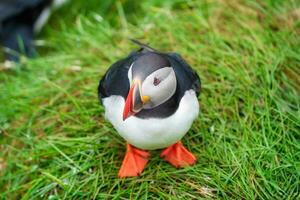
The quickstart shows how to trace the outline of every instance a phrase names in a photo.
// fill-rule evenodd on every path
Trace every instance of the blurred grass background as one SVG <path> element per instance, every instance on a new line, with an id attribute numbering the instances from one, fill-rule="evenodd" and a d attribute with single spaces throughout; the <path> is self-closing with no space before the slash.
<path id="1" fill-rule="evenodd" d="M 202 1 L 188 0 L 144 1 L 122 0 L 102 1 L 94 0 L 84 1 L 74 0 L 55 13 L 46 27 L 38 38 L 40 56 L 35 59 L 22 61 L 20 65 L 8 70 L 0 64 L 0 198 L 6 199 L 179 199 L 215 198 L 220 199 L 299 199 L 300 181 L 300 115 L 299 111 L 300 97 L 300 2 L 296 0 L 279 1 L 273 0 L 242 1 L 208 0 Z M 159 151 L 153 151 L 151 160 L 141 177 L 118 180 L 117 173 L 125 152 L 125 143 L 103 116 L 103 108 L 98 102 L 96 89 L 99 80 L 109 66 L 118 59 L 124 57 L 132 50 L 138 48 L 127 39 L 136 38 L 160 50 L 180 53 L 198 72 L 202 79 L 202 93 L 199 99 L 202 111 L 192 128 L 182 142 L 197 156 L 198 162 L 195 166 L 178 170 L 159 158 Z"/>

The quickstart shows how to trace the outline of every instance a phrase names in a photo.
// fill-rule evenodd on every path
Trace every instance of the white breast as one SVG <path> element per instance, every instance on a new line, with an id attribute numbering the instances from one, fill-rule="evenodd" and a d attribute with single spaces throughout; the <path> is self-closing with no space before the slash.
<path id="1" fill-rule="evenodd" d="M 141 119 L 134 116 L 130 117 L 124 121 L 122 120 L 122 116 L 125 102 L 123 97 L 114 95 L 103 99 L 103 104 L 105 108 L 105 116 L 113 125 L 120 135 L 129 143 L 139 148 L 149 150 L 159 149 L 164 148 L 179 141 L 187 132 L 190 128 L 194 119 L 198 116 L 199 110 L 199 104 L 195 93 L 193 90 L 186 91 L 180 102 L 179 106 L 176 112 L 172 115 L 166 118 L 157 118 Z"/>

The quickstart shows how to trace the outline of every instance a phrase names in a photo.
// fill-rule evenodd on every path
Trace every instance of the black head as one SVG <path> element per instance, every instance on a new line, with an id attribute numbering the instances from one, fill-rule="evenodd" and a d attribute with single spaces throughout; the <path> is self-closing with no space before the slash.
<path id="1" fill-rule="evenodd" d="M 168 58 L 163 54 L 148 51 L 148 52 L 143 53 L 132 63 L 130 68 L 128 72 L 128 77 L 130 84 L 130 89 L 126 101 L 123 116 L 124 120 L 131 115 L 135 114 L 139 112 L 143 109 L 151 109 L 158 106 L 163 103 L 167 101 L 175 92 L 177 83 L 175 73 L 169 62 Z"/>

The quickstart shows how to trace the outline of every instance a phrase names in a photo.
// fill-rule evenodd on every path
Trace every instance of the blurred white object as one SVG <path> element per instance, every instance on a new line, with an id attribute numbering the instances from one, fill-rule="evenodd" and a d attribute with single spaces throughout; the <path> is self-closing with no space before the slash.
<path id="1" fill-rule="evenodd" d="M 39 33 L 47 22 L 50 17 L 52 10 L 58 9 L 58 8 L 62 6 L 70 0 L 53 0 L 52 4 L 44 9 L 41 13 L 37 20 L 36 21 L 34 25 L 34 31 L 35 33 Z"/>

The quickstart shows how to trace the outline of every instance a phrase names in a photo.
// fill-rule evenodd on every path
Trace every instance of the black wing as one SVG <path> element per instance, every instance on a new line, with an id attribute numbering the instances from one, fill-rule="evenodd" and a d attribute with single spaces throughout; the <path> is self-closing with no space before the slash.
<path id="1" fill-rule="evenodd" d="M 139 53 L 135 52 L 133 52 L 126 58 L 118 61 L 111 66 L 100 81 L 99 84 L 98 89 L 98 93 L 100 101 L 104 98 L 113 95 L 118 95 L 124 97 L 124 99 L 126 98 L 130 87 L 128 77 L 128 71 L 133 61 L 135 60 Z"/>
<path id="2" fill-rule="evenodd" d="M 183 96 L 185 91 L 191 89 L 192 89 L 196 92 L 197 96 L 200 94 L 201 86 L 201 82 L 200 78 L 195 70 L 192 69 L 187 63 L 179 54 L 175 53 L 170 53 L 169 55 L 168 53 L 169 60 L 175 72 L 179 87 L 180 95 L 178 96 Z"/>

